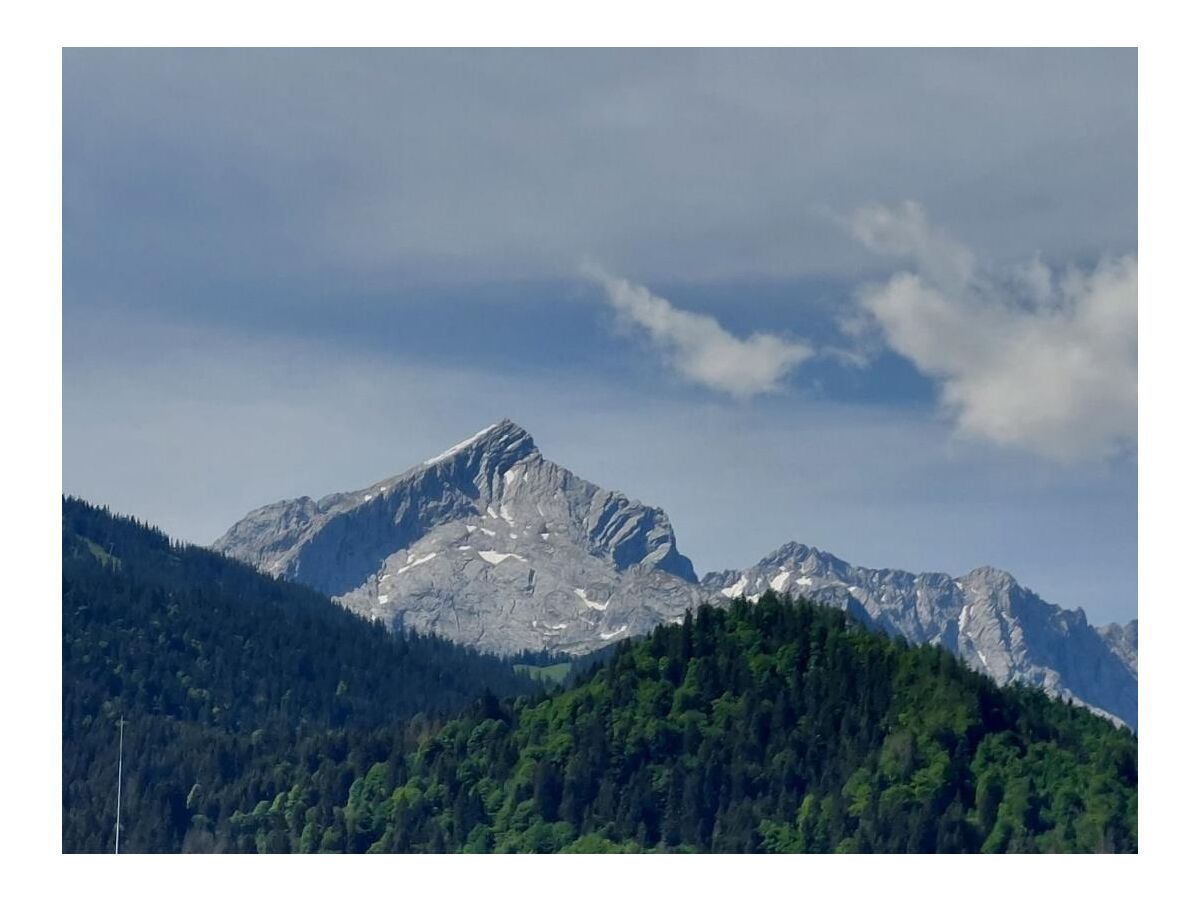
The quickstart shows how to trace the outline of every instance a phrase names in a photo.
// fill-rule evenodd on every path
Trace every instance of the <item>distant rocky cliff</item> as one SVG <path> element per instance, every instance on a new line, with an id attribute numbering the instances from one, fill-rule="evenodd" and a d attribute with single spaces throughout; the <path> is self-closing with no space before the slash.
<path id="1" fill-rule="evenodd" d="M 710 573 L 702 584 L 726 596 L 758 596 L 768 588 L 798 594 L 839 608 L 913 642 L 940 644 L 1002 684 L 1018 679 L 1110 714 L 1136 728 L 1137 716 L 1136 624 L 1093 629 L 1082 610 L 1062 610 L 1020 586 L 1009 573 L 985 566 L 957 578 L 943 573 L 914 574 L 896 570 L 859 568 L 812 547 L 789 543 L 747 570 Z"/>

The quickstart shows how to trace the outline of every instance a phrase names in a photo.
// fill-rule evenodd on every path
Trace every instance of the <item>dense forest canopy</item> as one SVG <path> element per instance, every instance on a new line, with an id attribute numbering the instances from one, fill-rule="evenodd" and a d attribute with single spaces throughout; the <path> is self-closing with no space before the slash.
<path id="1" fill-rule="evenodd" d="M 302 588 L 276 581 L 207 551 L 179 546 L 139 524 L 68 499 L 64 504 L 64 850 L 101 850 L 111 847 L 116 717 L 128 717 L 123 843 L 129 850 L 222 850 L 272 852 L 929 851 L 1135 851 L 1137 847 L 1137 741 L 1129 731 L 1029 687 L 1000 687 L 939 649 L 913 646 L 865 629 L 836 610 L 767 593 L 755 605 L 739 599 L 723 609 L 703 606 L 682 621 L 603 653 L 554 691 L 514 674 L 512 661 L 482 656 L 430 637 L 390 635 Z M 555 662 L 530 655 L 521 666 Z"/>
<path id="2" fill-rule="evenodd" d="M 115 804 L 117 719 L 126 718 L 124 846 L 131 850 L 177 850 L 191 827 L 199 796 L 192 785 L 203 784 L 206 814 L 217 820 L 273 785 L 274 761 L 328 734 L 363 749 L 375 746 L 369 734 L 384 733 L 388 744 L 432 729 L 439 720 L 464 708 L 487 687 L 507 695 L 539 690 L 537 683 L 515 672 L 510 662 L 468 650 L 438 637 L 392 633 L 343 609 L 308 588 L 264 576 L 252 568 L 205 549 L 173 543 L 161 532 L 72 498 L 63 499 L 63 789 L 64 849 L 96 850 L 111 846 Z"/>
<path id="3" fill-rule="evenodd" d="M 320 792 L 302 769 L 289 789 L 231 821 L 237 846 L 366 851 L 638 851 L 799 852 L 1136 851 L 1137 746 L 1133 735 L 1088 712 L 1024 687 L 1001 688 L 937 648 L 909 646 L 868 631 L 835 610 L 766 594 L 756 605 L 737 600 L 726 610 L 702 607 L 681 625 L 660 627 L 645 641 L 627 643 L 583 684 L 540 701 L 485 698 L 402 760 L 382 759 L 353 781 L 338 814 L 326 819 L 305 805 Z"/>

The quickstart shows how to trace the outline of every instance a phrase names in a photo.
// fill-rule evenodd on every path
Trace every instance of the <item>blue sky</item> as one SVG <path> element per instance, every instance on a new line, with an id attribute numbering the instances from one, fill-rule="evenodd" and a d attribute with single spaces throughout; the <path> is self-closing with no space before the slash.
<path id="1" fill-rule="evenodd" d="M 983 563 L 1005 567 L 1047 599 L 1105 621 L 1136 616 L 1136 446 L 1137 60 L 1134 51 L 683 52 L 69 51 L 64 54 L 64 489 L 152 520 L 179 537 L 207 543 L 250 508 L 284 497 L 352 489 L 398 472 L 506 415 L 528 427 L 545 453 L 585 477 L 665 508 L 698 571 L 748 565 L 789 539 L 814 544 L 859 564 L 963 572 Z"/>

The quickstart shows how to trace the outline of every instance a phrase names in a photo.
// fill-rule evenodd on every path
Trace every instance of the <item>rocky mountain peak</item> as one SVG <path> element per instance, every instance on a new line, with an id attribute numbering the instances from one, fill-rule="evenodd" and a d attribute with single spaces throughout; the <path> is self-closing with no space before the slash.
<path id="1" fill-rule="evenodd" d="M 415 477 L 430 485 L 443 484 L 456 485 L 468 494 L 497 494 L 504 474 L 523 461 L 541 460 L 541 456 L 531 434 L 520 426 L 506 418 L 478 432 L 471 437 L 452 446 L 416 467 L 377 485 L 380 490 L 385 493 Z"/>
<path id="2" fill-rule="evenodd" d="M 336 494 L 316 504 L 304 499 L 273 504 L 250 513 L 215 544 L 216 548 L 274 574 L 309 584 L 369 617 L 383 619 L 394 626 L 433 630 L 466 644 L 504 652 L 548 648 L 582 652 L 675 618 L 709 596 L 698 584 L 691 562 L 678 551 L 673 530 L 664 511 L 590 483 L 542 456 L 528 431 L 506 418 L 401 474 L 361 490 Z"/>
<path id="3" fill-rule="evenodd" d="M 501 465 L 539 452 L 530 433 L 510 419 L 504 419 L 480 431 L 471 437 L 451 447 L 425 462 L 425 466 L 453 465 L 460 462 L 479 463 L 486 461 Z"/>
<path id="4" fill-rule="evenodd" d="M 777 565 L 783 570 L 792 570 L 800 574 L 810 575 L 820 572 L 836 571 L 848 568 L 848 564 L 834 555 L 815 547 L 795 542 L 788 542 L 761 561 L 760 565 Z"/>
<path id="5" fill-rule="evenodd" d="M 1019 587 L 1015 578 L 1007 571 L 990 566 L 981 566 L 970 571 L 959 580 L 966 586 L 984 590 L 1012 590 Z"/>

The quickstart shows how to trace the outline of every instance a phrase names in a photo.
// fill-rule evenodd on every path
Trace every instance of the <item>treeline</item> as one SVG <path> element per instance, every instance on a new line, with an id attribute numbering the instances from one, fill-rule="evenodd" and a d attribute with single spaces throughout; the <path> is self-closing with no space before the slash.
<path id="1" fill-rule="evenodd" d="M 431 636 L 392 634 L 303 587 L 272 578 L 213 552 L 172 542 L 158 530 L 71 498 L 63 498 L 63 849 L 92 852 L 112 848 L 119 718 L 126 718 L 123 846 L 132 851 L 179 850 L 187 840 L 197 849 L 214 849 L 221 838 L 219 824 L 239 809 L 281 786 L 281 760 L 303 765 L 319 752 L 352 776 L 358 760 L 374 761 L 413 746 L 445 717 L 462 709 L 486 687 L 511 695 L 542 689 L 514 671 L 510 663 Z M 347 784 L 318 782 L 332 798 L 344 793 Z"/>
<path id="2" fill-rule="evenodd" d="M 490 693 L 407 755 L 382 752 L 368 768 L 338 768 L 347 792 L 331 798 L 324 788 L 332 776 L 295 765 L 292 784 L 230 818 L 229 841 L 239 850 L 386 852 L 615 852 L 619 851 L 808 852 L 1124 852 L 1137 850 L 1137 746 L 1135 736 L 1090 713 L 1021 686 L 1000 688 L 938 648 L 916 647 L 869 632 L 838 611 L 768 593 L 755 605 L 736 600 L 726 611 L 704 606 L 678 626 L 660 627 L 644 641 L 624 643 L 585 683 L 547 698 L 501 701 Z"/>

